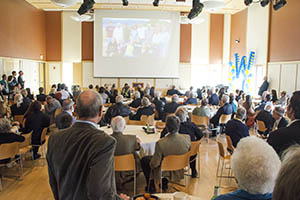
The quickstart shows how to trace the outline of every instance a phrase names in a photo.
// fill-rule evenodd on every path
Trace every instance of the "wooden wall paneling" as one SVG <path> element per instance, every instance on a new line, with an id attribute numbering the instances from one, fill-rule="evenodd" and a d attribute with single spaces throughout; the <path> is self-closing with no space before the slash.
<path id="1" fill-rule="evenodd" d="M 93 61 L 94 53 L 94 23 L 92 22 L 82 22 L 82 60 L 88 60 Z"/>
<path id="2" fill-rule="evenodd" d="M 296 63 L 294 64 L 282 64 L 281 71 L 280 86 L 280 90 L 284 90 L 287 91 L 288 94 L 292 94 L 293 90 L 294 92 L 296 88 L 296 79 L 297 69 L 297 65 Z"/>
<path id="3" fill-rule="evenodd" d="M 74 85 L 78 85 L 82 86 L 83 82 L 82 81 L 82 64 L 81 62 L 79 63 L 73 63 L 73 83 Z"/>
<path id="4" fill-rule="evenodd" d="M 180 27 L 180 62 L 186 63 L 190 63 L 191 59 L 191 55 L 192 31 L 192 25 L 190 24 L 181 24 Z"/>
<path id="5" fill-rule="evenodd" d="M 210 17 L 210 45 L 209 52 L 210 50 L 209 57 L 209 63 L 212 64 L 219 64 L 223 63 L 223 48 L 224 28 L 224 14 L 211 14 Z"/>
<path id="6" fill-rule="evenodd" d="M 281 89 L 281 84 L 280 86 L 281 80 L 280 81 L 281 69 L 281 64 L 269 64 L 268 76 L 270 84 L 269 88 L 272 89 L 277 89 L 275 90 L 280 91 Z M 261 85 L 257 86 L 260 87 L 260 86 Z"/>

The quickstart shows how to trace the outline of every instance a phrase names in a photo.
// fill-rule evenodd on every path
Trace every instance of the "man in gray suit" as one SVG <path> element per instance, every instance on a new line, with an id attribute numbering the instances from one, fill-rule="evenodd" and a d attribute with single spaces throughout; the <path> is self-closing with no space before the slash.
<path id="1" fill-rule="evenodd" d="M 157 183 L 160 178 L 160 169 L 161 163 L 164 157 L 171 155 L 181 155 L 187 153 L 190 149 L 191 145 L 191 141 L 189 135 L 180 134 L 178 133 L 180 126 L 180 121 L 178 117 L 174 115 L 169 115 L 166 120 L 166 128 L 168 133 L 165 137 L 160 139 L 156 144 L 155 148 L 155 152 L 153 156 L 146 156 L 142 158 L 141 163 L 142 168 L 145 176 L 147 185 L 146 190 L 151 193 L 155 193 L 156 191 L 154 181 L 152 178 L 149 182 L 151 171 Z M 184 174 L 183 170 L 179 170 L 163 174 L 164 177 L 162 185 L 162 189 L 165 190 L 168 188 L 168 179 L 175 181 L 182 179 Z"/>
<path id="2" fill-rule="evenodd" d="M 114 134 L 110 135 L 115 138 L 117 142 L 116 150 L 115 151 L 114 155 L 116 156 L 120 156 L 129 154 L 133 154 L 136 162 L 136 172 L 140 172 L 140 159 L 136 152 L 136 151 L 140 150 L 140 139 L 138 138 L 134 135 L 124 135 L 123 132 L 125 128 L 126 124 L 125 120 L 122 116 L 118 116 L 114 118 L 113 118 L 111 122 L 111 126 Z M 128 182 L 128 178 L 132 177 L 133 173 L 129 172 L 115 172 L 117 188 L 119 189 L 120 188 L 121 189 L 122 184 Z"/>
<path id="3" fill-rule="evenodd" d="M 113 161 L 114 152 L 116 145 L 116 140 L 99 129 L 97 124 L 100 120 L 102 116 L 102 109 L 103 101 L 99 94 L 93 91 L 85 91 L 78 96 L 77 101 L 77 106 L 76 111 L 79 117 L 75 124 L 71 128 L 63 130 L 49 137 L 47 156 L 49 179 L 50 184 L 55 200 L 80 200 L 84 199 L 97 200 L 109 200 L 130 199 L 125 195 L 121 195 L 121 197 L 116 194 L 116 190 Z"/>

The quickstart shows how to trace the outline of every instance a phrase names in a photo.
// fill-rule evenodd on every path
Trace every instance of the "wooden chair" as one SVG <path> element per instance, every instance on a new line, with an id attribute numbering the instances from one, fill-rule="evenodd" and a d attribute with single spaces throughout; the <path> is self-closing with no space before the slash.
<path id="1" fill-rule="evenodd" d="M 42 157 L 45 158 L 46 156 L 46 136 L 48 129 L 48 127 L 47 127 L 43 129 L 41 136 L 40 144 L 31 144 L 32 147 L 42 147 Z M 34 155 L 32 150 L 32 157 L 34 161 Z"/>
<path id="2" fill-rule="evenodd" d="M 231 155 L 233 153 L 235 148 L 234 147 L 232 143 L 232 141 L 230 137 L 231 136 L 226 135 L 227 146 L 227 150 Z"/>
<path id="3" fill-rule="evenodd" d="M 31 142 L 32 132 L 31 132 L 27 134 L 25 134 L 21 135 L 25 137 L 25 141 L 19 144 L 19 148 L 22 149 L 27 147 L 30 146 Z"/>
<path id="4" fill-rule="evenodd" d="M 165 127 L 165 122 L 160 121 L 156 121 L 155 126 L 157 129 L 164 129 Z"/>
<path id="5" fill-rule="evenodd" d="M 14 143 L 5 144 L 1 144 L 0 147 L 0 160 L 1 160 L 5 159 L 10 158 L 10 163 L 17 161 L 18 161 L 19 170 L 20 176 L 19 174 L 18 178 L 22 178 L 23 176 L 23 168 L 21 155 L 17 157 L 14 156 L 19 155 L 19 144 L 18 142 L 14 142 Z M 2 191 L 2 186 L 1 175 L 0 178 L 0 191 Z M 7 162 L 6 164 L 0 164 L 0 167 L 6 166 Z"/>
<path id="6" fill-rule="evenodd" d="M 147 115 L 143 115 L 141 116 L 141 120 L 140 121 L 144 122 L 144 125 L 148 124 L 147 123 L 151 126 L 154 126 L 155 116 L 155 114 L 150 115 L 149 116 Z"/>
<path id="7" fill-rule="evenodd" d="M 257 131 L 261 131 L 259 132 L 265 133 L 268 129 L 267 127 L 266 129 L 264 122 L 259 120 L 256 121 L 257 125 Z M 259 135 L 261 135 L 260 133 Z M 263 135 L 262 137 L 264 137 Z"/>
<path id="8" fill-rule="evenodd" d="M 129 120 L 129 116 L 127 116 L 122 118 L 126 119 L 125 120 L 126 124 L 128 124 Z"/>
<path id="9" fill-rule="evenodd" d="M 55 120 L 56 116 L 60 114 L 63 110 L 63 108 L 58 108 L 60 109 L 56 109 L 54 114 L 54 118 Z"/>
<path id="10" fill-rule="evenodd" d="M 189 160 L 191 151 L 190 153 L 190 151 L 185 154 L 179 155 L 172 155 L 164 157 L 161 164 L 160 179 L 160 190 L 162 194 L 162 173 L 165 171 L 175 171 L 183 169 L 189 166 Z M 185 181 L 185 186 L 187 185 Z M 175 183 L 179 185 L 181 184 Z"/>
<path id="11" fill-rule="evenodd" d="M 221 141 L 217 140 L 218 148 L 219 152 L 219 156 L 217 168 L 216 177 L 219 178 L 219 185 L 221 188 L 221 182 L 222 178 L 233 178 L 235 177 L 231 176 L 231 167 L 226 168 L 226 162 L 230 165 L 231 154 L 227 155 L 226 156 L 223 145 Z M 228 174 L 227 176 L 223 176 L 223 172 L 225 166 L 225 169 L 228 169 Z M 221 171 L 221 172 L 219 175 L 220 161 L 222 162 Z"/>
<path id="12" fill-rule="evenodd" d="M 200 148 L 201 140 L 197 141 L 195 141 L 191 142 L 191 145 L 190 156 L 194 156 L 197 155 L 198 159 L 198 177 L 196 178 L 200 178 Z M 192 162 L 196 160 L 196 156 L 192 161 L 189 162 Z"/>
<path id="13" fill-rule="evenodd" d="M 20 125 L 24 127 L 24 115 L 15 115 L 14 117 L 14 121 L 20 122 L 19 123 Z"/>
<path id="14" fill-rule="evenodd" d="M 219 120 L 220 129 L 220 133 L 223 133 L 223 126 L 225 126 L 225 125 L 231 118 L 232 114 L 227 114 L 229 115 L 222 114 Z"/>
<path id="15" fill-rule="evenodd" d="M 191 121 L 196 125 L 200 127 L 208 128 L 209 124 L 209 117 L 205 116 L 202 116 L 192 115 Z"/>
<path id="16" fill-rule="evenodd" d="M 135 160 L 133 154 L 126 154 L 128 155 L 118 156 L 114 156 L 114 170 L 119 172 L 126 171 L 134 171 L 134 197 L 136 193 L 136 173 Z"/>

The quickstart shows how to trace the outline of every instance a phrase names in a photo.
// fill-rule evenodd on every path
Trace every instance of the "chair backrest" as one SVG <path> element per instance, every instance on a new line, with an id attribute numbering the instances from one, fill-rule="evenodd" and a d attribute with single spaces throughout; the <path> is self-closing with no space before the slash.
<path id="1" fill-rule="evenodd" d="M 31 132 L 27 134 L 22 135 L 25 137 L 25 141 L 21 143 L 20 142 L 19 148 L 23 148 L 29 146 L 31 143 L 32 132 Z"/>
<path id="2" fill-rule="evenodd" d="M 149 116 L 147 115 L 143 115 L 141 116 L 141 120 L 140 121 L 144 122 L 144 125 L 148 124 L 147 123 L 151 126 L 155 125 L 154 124 L 154 120 L 155 114 L 150 115 Z"/>
<path id="3" fill-rule="evenodd" d="M 56 118 L 56 116 L 60 114 L 63 110 L 62 108 L 58 108 L 60 109 L 56 109 L 54 114 L 54 118 Z"/>
<path id="4" fill-rule="evenodd" d="M 234 147 L 232 143 L 232 141 L 230 137 L 231 136 L 226 135 L 227 146 L 227 150 L 228 149 L 233 152 L 234 151 Z"/>
<path id="5" fill-rule="evenodd" d="M 198 154 L 198 153 L 200 149 L 201 140 L 197 140 L 199 141 L 192 141 L 191 144 L 191 148 L 190 152 L 191 156 Z"/>
<path id="6" fill-rule="evenodd" d="M 18 123 L 21 125 L 23 125 L 24 119 L 24 115 L 15 115 L 14 117 L 14 121 L 20 122 Z"/>
<path id="7" fill-rule="evenodd" d="M 127 116 L 122 118 L 126 119 L 125 120 L 126 124 L 128 124 L 129 118 L 129 116 Z"/>
<path id="8" fill-rule="evenodd" d="M 128 154 L 126 155 L 118 156 L 114 156 L 114 170 L 117 171 L 130 171 L 135 170 L 135 160 L 133 154 Z"/>
<path id="9" fill-rule="evenodd" d="M 232 114 L 227 114 L 229 115 L 222 114 L 219 120 L 219 124 L 226 124 L 231 118 Z"/>
<path id="10" fill-rule="evenodd" d="M 14 142 L 14 143 L 5 144 L 1 144 L 0 147 L 0 160 L 4 159 L 16 157 L 14 156 L 19 153 L 19 144 L 18 142 Z"/>
<path id="11" fill-rule="evenodd" d="M 41 145 L 43 141 L 45 141 L 48 128 L 49 127 L 47 127 L 43 129 L 41 136 Z"/>
<path id="12" fill-rule="evenodd" d="M 264 122 L 259 120 L 257 120 L 257 129 L 262 132 L 265 132 L 267 129 L 265 126 Z"/>
<path id="13" fill-rule="evenodd" d="M 164 129 L 165 127 L 165 122 L 160 121 L 156 121 L 155 126 L 157 129 Z"/>
<path id="14" fill-rule="evenodd" d="M 161 164 L 161 171 L 176 171 L 182 169 L 183 169 L 189 165 L 189 159 L 191 151 L 190 153 L 190 151 L 185 154 L 179 155 L 172 155 L 164 157 Z"/>
<path id="15" fill-rule="evenodd" d="M 198 126 L 203 126 L 208 127 L 209 123 L 209 117 L 205 116 L 201 116 L 193 115 L 192 114 L 191 121 L 197 125 Z"/>
<path id="16" fill-rule="evenodd" d="M 219 156 L 223 158 L 225 157 L 225 153 L 223 145 L 218 139 L 217 141 L 219 153 Z"/>

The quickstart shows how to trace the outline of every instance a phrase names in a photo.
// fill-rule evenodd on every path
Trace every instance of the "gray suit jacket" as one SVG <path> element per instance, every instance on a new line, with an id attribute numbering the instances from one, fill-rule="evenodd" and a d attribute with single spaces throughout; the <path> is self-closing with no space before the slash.
<path id="1" fill-rule="evenodd" d="M 48 169 L 50 185 L 53 193 L 56 200 L 80 200 L 84 199 L 97 200 L 115 200 L 122 199 L 116 194 L 116 190 L 113 161 L 114 152 L 116 145 L 116 140 L 102 131 L 90 124 L 81 122 L 76 122 L 71 128 L 60 131 L 49 138 L 47 156 Z"/>
<path id="2" fill-rule="evenodd" d="M 191 144 L 190 138 L 189 135 L 179 134 L 180 133 L 176 133 L 174 134 L 170 134 L 165 137 L 160 139 L 156 144 L 155 148 L 155 152 L 152 158 L 150 163 L 150 167 L 153 169 L 154 177 L 157 181 L 159 180 L 160 166 L 163 158 L 170 155 L 181 155 L 186 153 L 190 150 Z M 172 180 L 178 180 L 182 179 L 184 174 L 183 170 L 177 170 L 179 171 L 174 171 L 167 173 L 164 174 L 164 177 L 169 177 L 171 181 Z"/>

